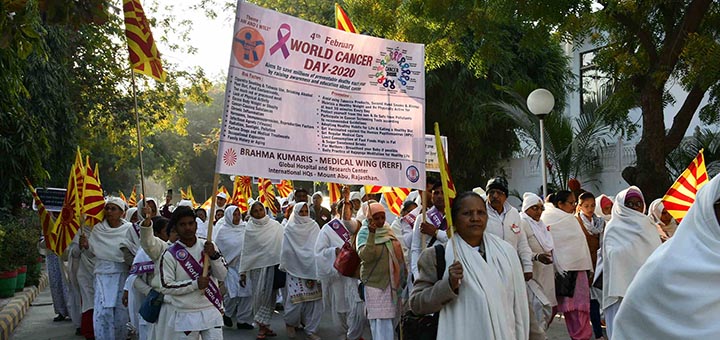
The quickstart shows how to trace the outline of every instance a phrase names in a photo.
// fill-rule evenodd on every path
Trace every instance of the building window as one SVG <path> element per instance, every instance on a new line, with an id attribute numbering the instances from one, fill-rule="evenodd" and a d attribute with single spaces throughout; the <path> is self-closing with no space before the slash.
<path id="1" fill-rule="evenodd" d="M 580 95 L 580 105 L 581 113 L 592 112 L 601 104 L 605 101 L 608 96 L 612 91 L 613 82 L 611 77 L 606 73 L 598 69 L 594 62 L 595 56 L 598 50 L 596 49 L 580 53 Z"/>

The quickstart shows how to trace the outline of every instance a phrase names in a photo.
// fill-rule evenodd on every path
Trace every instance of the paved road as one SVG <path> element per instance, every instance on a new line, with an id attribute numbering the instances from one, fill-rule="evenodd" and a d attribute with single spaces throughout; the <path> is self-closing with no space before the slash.
<path id="1" fill-rule="evenodd" d="M 71 321 L 57 322 L 52 321 L 54 315 L 49 287 L 38 295 L 21 323 L 10 338 L 12 340 L 25 340 L 64 339 L 80 340 L 83 338 L 75 335 L 75 329 Z M 343 335 L 335 330 L 329 313 L 325 313 L 318 334 L 325 340 L 343 339 Z M 250 330 L 241 330 L 227 328 L 223 331 L 225 339 L 253 340 L 256 335 L 256 331 Z M 562 319 L 556 318 L 550 328 L 549 340 L 569 339 Z M 273 317 L 272 328 L 278 335 L 277 339 L 287 339 L 284 324 L 282 320 L 282 314 L 277 314 Z M 297 339 L 305 339 L 303 333 L 299 331 Z M 366 335 L 366 339 L 370 339 L 369 330 Z"/>

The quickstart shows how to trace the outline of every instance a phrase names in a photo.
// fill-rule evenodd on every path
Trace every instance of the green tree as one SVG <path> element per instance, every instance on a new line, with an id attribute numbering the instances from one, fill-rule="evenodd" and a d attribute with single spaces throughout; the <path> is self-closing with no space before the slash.
<path id="1" fill-rule="evenodd" d="M 515 122 L 494 114 L 496 109 L 483 104 L 500 99 L 512 99 L 505 94 L 505 89 L 545 87 L 552 91 L 557 99 L 556 107 L 564 107 L 570 76 L 567 60 L 559 44 L 560 40 L 550 34 L 550 28 L 537 25 L 514 13 L 522 9 L 523 3 L 459 1 L 381 1 L 357 0 L 347 2 L 347 12 L 359 30 L 385 38 L 426 44 L 426 130 L 431 134 L 434 121 L 440 123 L 441 133 L 448 136 L 449 161 L 453 176 L 459 186 L 469 188 L 483 184 L 485 180 L 501 173 L 500 163 L 519 149 L 519 143 L 514 131 L 517 126 Z"/>
<path id="2" fill-rule="evenodd" d="M 699 110 L 701 119 L 707 123 L 717 122 L 720 118 L 720 67 L 716 61 L 720 56 L 720 45 L 717 38 L 720 33 L 720 10 L 717 2 L 709 0 L 686 0 L 682 1 L 598 1 L 599 8 L 591 9 L 586 7 L 560 21 L 560 31 L 577 42 L 587 39 L 601 48 L 597 53 L 595 63 L 599 68 L 613 77 L 617 90 L 610 99 L 615 109 L 614 121 L 616 125 L 628 125 L 627 116 L 628 109 L 639 108 L 642 112 L 641 138 L 636 147 L 637 164 L 624 170 L 623 176 L 629 183 L 640 187 L 649 200 L 662 196 L 672 182 L 666 164 L 667 156 L 681 144 L 692 119 Z M 666 104 L 682 100 L 679 111 L 675 115 L 671 126 L 667 127 L 664 122 Z M 675 83 L 680 84 L 687 92 L 686 98 L 673 98 L 667 90 Z M 700 108 L 701 101 L 707 94 L 710 103 Z"/>
<path id="3" fill-rule="evenodd" d="M 697 127 L 693 135 L 684 139 L 678 148 L 674 149 L 668 156 L 667 165 L 669 172 L 673 179 L 677 179 L 682 174 L 697 155 L 700 150 L 704 148 L 704 158 L 708 174 L 712 177 L 717 176 L 720 172 L 720 131 Z"/>

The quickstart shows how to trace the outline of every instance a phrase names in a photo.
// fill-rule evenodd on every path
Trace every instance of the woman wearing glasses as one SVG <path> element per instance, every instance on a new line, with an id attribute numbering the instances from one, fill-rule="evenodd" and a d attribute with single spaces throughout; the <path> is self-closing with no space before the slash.
<path id="1" fill-rule="evenodd" d="M 590 293 L 589 274 L 592 270 L 592 262 L 587 242 L 580 223 L 574 215 L 577 205 L 576 197 L 572 192 L 565 190 L 560 190 L 552 197 L 552 205 L 546 205 L 546 209 L 543 213 L 541 219 L 549 228 L 553 238 L 555 267 L 557 270 L 556 281 L 557 312 L 563 313 L 567 329 L 571 339 L 590 339 L 592 332 L 589 313 L 590 309 Z"/>
<path id="2" fill-rule="evenodd" d="M 633 186 L 618 193 L 612 213 L 613 217 L 606 227 L 603 242 L 602 252 L 603 264 L 603 307 L 607 328 L 608 337 L 612 339 L 613 323 L 629 285 L 640 268 L 661 242 L 657 234 L 657 229 L 648 216 L 644 214 L 645 208 L 644 198 L 639 188 Z"/>
<path id="3" fill-rule="evenodd" d="M 717 284 L 720 280 L 720 176 L 716 176 L 699 190 L 695 201 L 672 238 L 654 252 L 638 272 L 628 290 L 616 319 L 613 335 L 614 339 L 717 339 L 720 334 L 720 323 L 716 321 L 720 312 L 720 292 L 717 288 Z"/>

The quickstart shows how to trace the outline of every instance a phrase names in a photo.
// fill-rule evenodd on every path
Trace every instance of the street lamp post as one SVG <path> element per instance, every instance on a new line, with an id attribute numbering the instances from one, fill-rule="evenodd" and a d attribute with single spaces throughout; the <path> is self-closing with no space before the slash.
<path id="1" fill-rule="evenodd" d="M 554 97 L 550 91 L 540 88 L 531 92 L 527 99 L 527 106 L 530 111 L 540 119 L 540 135 L 541 153 L 542 183 L 543 198 L 547 197 L 547 166 L 545 145 L 544 136 L 544 118 L 552 111 L 554 104 Z"/>

